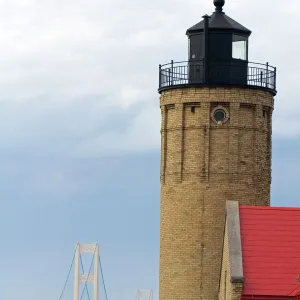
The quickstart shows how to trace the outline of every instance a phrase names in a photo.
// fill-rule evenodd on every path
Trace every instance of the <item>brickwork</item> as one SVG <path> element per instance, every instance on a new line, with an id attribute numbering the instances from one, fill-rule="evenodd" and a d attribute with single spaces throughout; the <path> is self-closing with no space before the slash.
<path id="1" fill-rule="evenodd" d="M 273 96 L 269 93 L 261 90 L 237 88 L 202 88 L 186 88 L 169 90 L 162 92 L 160 102 L 162 117 L 161 146 L 161 221 L 160 254 L 160 300 L 217 300 L 218 296 L 225 216 L 226 200 L 234 200 L 245 205 L 270 205 L 271 159 L 271 122 L 273 107 Z M 211 111 L 219 105 L 224 106 L 229 114 L 229 120 L 220 126 L 211 119 Z"/>

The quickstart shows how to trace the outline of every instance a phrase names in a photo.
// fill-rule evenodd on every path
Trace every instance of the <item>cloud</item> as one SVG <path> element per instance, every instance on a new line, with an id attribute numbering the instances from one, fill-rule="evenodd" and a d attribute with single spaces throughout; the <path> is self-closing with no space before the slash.
<path id="1" fill-rule="evenodd" d="M 200 20 L 202 15 L 213 11 L 212 3 L 205 1 L 187 1 L 178 0 L 158 1 L 134 0 L 124 1 L 118 0 L 102 1 L 90 0 L 84 1 L 15 0 L 1 1 L 0 22 L 0 118 L 0 152 L 25 151 L 42 155 L 81 155 L 85 153 L 102 155 L 106 151 L 138 151 L 159 148 L 159 131 L 160 121 L 157 89 L 158 79 L 158 64 L 173 60 L 185 60 L 187 56 L 187 40 L 184 30 Z M 229 15 L 251 29 L 253 33 L 250 39 L 250 59 L 259 62 L 268 61 L 278 67 L 278 94 L 276 101 L 274 120 L 274 134 L 282 136 L 299 136 L 299 124 L 290 121 L 300 107 L 297 94 L 298 62 L 299 43 L 295 37 L 299 21 L 296 17 L 298 2 L 292 0 L 282 8 L 278 0 L 261 2 L 249 1 L 242 4 L 236 0 L 226 3 L 225 10 Z M 263 18 L 269 20 L 262 25 L 254 19 Z M 284 24 L 289 24 L 289 30 L 286 30 Z M 272 6 L 272 21 L 269 11 Z"/>
<path id="2" fill-rule="evenodd" d="M 137 115 L 126 129 L 120 133 L 120 129 L 116 128 L 116 127 L 111 130 L 106 131 L 89 139 L 83 140 L 76 153 L 80 156 L 84 155 L 91 156 L 96 156 L 100 154 L 115 153 L 121 152 L 126 153 L 141 151 L 157 150 L 160 145 L 159 131 L 160 129 L 160 116 L 159 109 L 153 106 L 149 106 Z"/>
<path id="3" fill-rule="evenodd" d="M 159 147 L 160 112 L 156 102 L 152 103 L 145 100 L 133 106 L 132 102 L 137 101 L 142 91 L 129 88 L 120 91 L 121 102 L 119 106 L 104 95 L 91 95 L 86 98 L 74 99 L 68 102 L 52 100 L 48 98 L 44 99 L 33 99 L 29 101 L 19 102 L 17 105 L 13 102 L 8 101 L 0 103 L 0 151 L 1 155 L 14 154 L 26 154 L 32 156 L 58 156 L 81 157 L 103 155 L 113 152 L 124 151 L 150 150 Z M 128 93 L 133 94 L 133 98 L 128 97 Z M 102 106 L 101 101 L 107 102 Z"/>

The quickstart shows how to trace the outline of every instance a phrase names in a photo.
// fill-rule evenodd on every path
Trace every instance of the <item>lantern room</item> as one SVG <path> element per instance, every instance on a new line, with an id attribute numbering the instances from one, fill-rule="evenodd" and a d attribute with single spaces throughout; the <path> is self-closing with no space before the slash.
<path id="1" fill-rule="evenodd" d="M 276 69 L 268 64 L 252 63 L 248 61 L 249 36 L 251 35 L 251 31 L 225 14 L 223 7 L 226 0 L 214 0 L 215 10 L 211 16 L 204 15 L 203 20 L 190 28 L 186 32 L 188 39 L 188 61 L 177 63 L 172 60 L 170 64 L 160 65 L 159 87 L 159 91 L 178 86 L 187 85 L 191 86 L 208 85 L 216 86 L 233 85 L 262 88 L 267 89 L 276 94 Z"/>

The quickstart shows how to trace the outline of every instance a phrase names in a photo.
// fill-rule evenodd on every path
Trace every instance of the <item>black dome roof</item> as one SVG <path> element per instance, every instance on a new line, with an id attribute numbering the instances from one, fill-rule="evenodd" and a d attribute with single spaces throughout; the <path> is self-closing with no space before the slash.
<path id="1" fill-rule="evenodd" d="M 216 8 L 216 11 L 210 16 L 209 21 L 209 29 L 221 30 L 225 30 L 238 31 L 243 33 L 249 36 L 251 33 L 251 31 L 228 16 L 219 8 Z M 187 35 L 194 32 L 200 32 L 204 30 L 204 20 L 201 21 L 187 30 Z"/>

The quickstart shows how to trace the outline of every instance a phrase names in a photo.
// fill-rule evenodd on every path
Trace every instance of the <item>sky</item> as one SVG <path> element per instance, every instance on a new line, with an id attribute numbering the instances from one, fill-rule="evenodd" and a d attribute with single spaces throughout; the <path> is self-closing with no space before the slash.
<path id="1" fill-rule="evenodd" d="M 160 117 L 158 87 L 158 64 L 187 59 L 187 46 L 186 29 L 199 22 L 202 16 L 213 11 L 212 0 L 23 0 L 0 1 L 0 193 L 1 205 L 0 230 L 1 234 L 0 265 L 1 299 L 44 300 L 59 300 L 73 256 L 76 243 L 98 243 L 109 300 L 133 300 L 137 289 L 154 289 L 154 300 L 158 298 Z M 299 206 L 298 183 L 300 164 L 300 108 L 299 93 L 300 44 L 298 40 L 300 21 L 298 17 L 300 6 L 299 0 L 281 1 L 277 0 L 226 0 L 225 13 L 251 30 L 249 60 L 256 62 L 268 62 L 278 68 L 273 129 L 272 206 Z M 72 299 L 72 274 L 62 300 Z M 90 257 L 84 257 L 84 266 L 88 269 Z M 104 299 L 103 283 L 100 287 L 100 299 Z"/>

